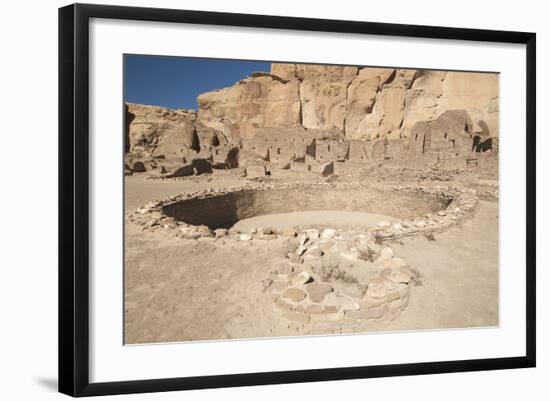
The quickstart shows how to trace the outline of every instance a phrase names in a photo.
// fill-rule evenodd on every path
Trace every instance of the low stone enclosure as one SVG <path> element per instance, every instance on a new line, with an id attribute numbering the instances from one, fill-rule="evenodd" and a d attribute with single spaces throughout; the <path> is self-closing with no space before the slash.
<path id="1" fill-rule="evenodd" d="M 391 200 L 387 199 L 388 194 L 383 191 L 379 190 L 353 186 L 348 187 L 341 185 L 305 185 L 299 186 L 290 186 L 278 185 L 268 190 L 263 186 L 258 189 L 246 189 L 234 192 L 223 193 L 210 197 L 195 197 L 167 204 L 162 207 L 163 213 L 179 221 L 194 225 L 204 225 L 213 230 L 220 228 L 230 229 L 238 221 L 256 216 L 291 212 L 329 210 L 348 211 L 359 211 L 405 218 L 414 218 L 444 207 L 445 200 L 420 193 L 395 192 L 391 194 Z"/>
<path id="2" fill-rule="evenodd" d="M 406 307 L 410 296 L 414 296 L 413 285 L 418 282 L 417 270 L 422 266 L 409 266 L 407 261 L 395 255 L 388 243 L 406 236 L 425 236 L 429 239 L 436 233 L 444 231 L 472 217 L 478 208 L 478 198 L 475 190 L 450 186 L 377 186 L 372 184 L 317 181 L 308 183 L 299 182 L 277 183 L 250 182 L 233 188 L 213 189 L 183 193 L 149 203 L 127 214 L 128 221 L 156 235 L 171 236 L 186 241 L 202 240 L 211 241 L 218 246 L 257 241 L 270 241 L 284 250 L 280 266 L 269 273 L 257 286 L 270 294 L 275 313 L 280 314 L 282 324 L 300 334 L 316 334 L 364 331 L 367 323 L 371 320 L 396 318 Z M 353 226 L 335 227 L 303 225 L 282 230 L 260 227 L 244 232 L 231 228 L 237 221 L 259 215 L 293 210 L 347 210 L 386 214 L 393 217 L 370 228 Z"/>

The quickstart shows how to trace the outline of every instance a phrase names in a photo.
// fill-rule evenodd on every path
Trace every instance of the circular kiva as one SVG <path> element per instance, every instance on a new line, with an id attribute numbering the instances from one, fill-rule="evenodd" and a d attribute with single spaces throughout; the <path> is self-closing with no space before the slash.
<path id="1" fill-rule="evenodd" d="M 259 215 L 293 211 L 322 210 L 343 210 L 375 213 L 393 217 L 388 221 L 382 221 L 367 230 L 375 236 L 384 239 L 392 239 L 414 235 L 424 235 L 443 231 L 474 215 L 478 205 L 478 200 L 475 190 L 449 187 L 424 188 L 403 186 L 387 188 L 379 188 L 358 183 L 340 184 L 321 182 L 307 184 L 299 183 L 277 184 L 251 183 L 236 187 L 206 190 L 182 193 L 149 203 L 128 214 L 129 220 L 141 226 L 144 230 L 157 231 L 186 239 L 194 239 L 204 237 L 226 236 L 230 239 L 240 240 L 247 237 L 278 236 L 283 233 L 273 232 L 267 234 L 261 230 L 248 230 L 244 235 L 236 229 L 230 229 L 240 220 Z"/>
<path id="2" fill-rule="evenodd" d="M 308 184 L 301 183 L 280 184 L 252 183 L 233 188 L 213 189 L 179 194 L 142 206 L 128 216 L 129 220 L 144 230 L 188 240 L 208 237 L 218 246 L 227 246 L 228 241 L 278 240 L 276 246 L 286 247 L 286 256 L 279 267 L 268 274 L 262 283 L 264 290 L 271 294 L 275 310 L 288 325 L 295 325 L 300 332 L 314 334 L 361 331 L 369 321 L 385 318 L 396 318 L 407 305 L 413 283 L 417 282 L 416 269 L 393 252 L 392 248 L 382 245 L 384 241 L 409 236 L 422 235 L 426 236 L 443 231 L 473 216 L 478 206 L 476 191 L 468 189 L 404 187 L 380 188 L 354 183 L 341 184 L 323 182 Z M 383 221 L 372 227 L 293 227 L 282 230 L 260 227 L 244 232 L 232 228 L 240 220 L 263 214 L 305 210 L 346 210 L 379 213 L 393 217 L 388 221 Z"/>

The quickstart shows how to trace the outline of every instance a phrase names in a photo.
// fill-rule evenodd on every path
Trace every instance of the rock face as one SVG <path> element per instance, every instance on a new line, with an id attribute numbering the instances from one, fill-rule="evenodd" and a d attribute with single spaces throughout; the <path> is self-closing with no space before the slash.
<path id="1" fill-rule="evenodd" d="M 405 109 L 403 127 L 403 137 L 410 137 L 410 131 L 416 122 L 424 120 L 433 120 L 447 110 L 464 109 L 470 114 L 474 127 L 474 132 L 479 132 L 488 137 L 498 137 L 499 129 L 498 125 L 499 79 L 498 74 L 432 71 L 423 71 L 406 93 Z"/>
<path id="2" fill-rule="evenodd" d="M 186 110 L 172 110 L 166 108 L 127 103 L 126 108 L 126 124 L 127 128 L 126 145 L 126 150 L 135 154 L 139 153 L 166 158 L 187 154 L 191 151 L 197 151 L 199 146 L 195 131 L 196 112 Z"/>
<path id="3" fill-rule="evenodd" d="M 306 65 L 297 65 L 294 79 L 300 80 L 300 98 L 302 109 L 302 125 L 306 128 L 327 129 L 331 129 L 335 128 L 342 132 L 344 131 L 344 123 L 346 115 L 346 107 L 347 89 L 351 82 L 357 76 L 357 67 L 324 66 Z"/>
<path id="4" fill-rule="evenodd" d="M 128 173 L 139 173 L 146 172 L 150 174 L 169 177 L 177 177 L 201 174 L 212 172 L 212 162 L 211 147 L 216 142 L 215 134 L 209 132 L 199 131 L 201 137 L 197 134 L 196 113 L 191 110 L 175 110 L 159 107 L 127 103 L 125 107 L 126 129 L 125 135 L 126 163 L 130 168 Z"/>
<path id="5" fill-rule="evenodd" d="M 378 93 L 386 82 L 395 74 L 395 70 L 391 69 L 373 68 L 364 68 L 358 71 L 357 77 L 353 80 L 348 88 L 346 107 L 346 123 L 345 130 L 348 136 L 352 138 L 361 138 L 361 133 L 367 130 L 369 123 L 367 116 L 372 114 Z"/>
<path id="6" fill-rule="evenodd" d="M 233 86 L 199 96 L 199 122 L 220 132 L 227 138 L 251 139 L 263 127 L 302 127 L 307 129 L 336 130 L 345 138 L 364 140 L 408 138 L 415 122 L 435 119 L 446 110 L 465 109 L 472 117 L 475 129 L 487 136 L 498 136 L 498 75 L 494 74 L 363 67 L 332 66 L 272 63 L 271 74 L 256 73 Z"/>
<path id="7" fill-rule="evenodd" d="M 288 81 L 273 75 L 262 73 L 255 73 L 250 77 L 243 80 L 231 87 L 205 93 L 199 96 L 197 100 L 199 105 L 198 120 L 200 124 L 213 130 L 218 134 L 221 140 L 226 142 L 237 139 L 252 139 L 260 127 L 292 127 L 300 125 L 300 108 L 299 81 Z"/>
<path id="8" fill-rule="evenodd" d="M 330 175 L 345 161 L 376 164 L 406 160 L 429 167 L 468 168 L 475 165 L 492 175 L 498 163 L 488 156 L 475 163 L 470 161 L 480 153 L 496 154 L 498 149 L 499 74 L 435 71 L 408 69 L 273 63 L 270 73 L 255 73 L 232 86 L 201 94 L 198 98 L 198 112 L 132 104 L 126 104 L 126 128 L 127 174 L 144 171 L 170 175 L 188 175 L 212 171 L 204 162 L 216 169 L 266 165 L 266 175 L 271 168 Z"/>

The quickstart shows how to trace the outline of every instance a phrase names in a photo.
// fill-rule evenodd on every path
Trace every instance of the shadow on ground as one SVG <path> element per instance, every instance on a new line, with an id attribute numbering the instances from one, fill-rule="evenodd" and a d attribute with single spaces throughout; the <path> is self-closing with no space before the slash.
<path id="1" fill-rule="evenodd" d="M 35 380 L 38 384 L 47 389 L 51 391 L 57 392 L 58 390 L 58 382 L 57 378 L 35 378 Z"/>

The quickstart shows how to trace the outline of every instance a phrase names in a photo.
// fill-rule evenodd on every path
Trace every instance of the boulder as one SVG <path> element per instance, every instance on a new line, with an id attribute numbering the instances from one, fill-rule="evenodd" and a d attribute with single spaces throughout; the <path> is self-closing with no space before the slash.
<path id="1" fill-rule="evenodd" d="M 362 299 L 365 294 L 366 290 L 366 288 L 362 285 L 358 283 L 345 283 L 343 287 L 343 293 L 348 296 L 357 299 Z"/>
<path id="2" fill-rule="evenodd" d="M 294 302 L 298 302 L 306 298 L 306 294 L 303 290 L 296 288 L 291 287 L 284 291 L 281 296 L 283 298 Z"/>
<path id="3" fill-rule="evenodd" d="M 142 161 L 138 161 L 134 163 L 132 167 L 132 171 L 136 173 L 146 172 L 147 170 L 144 163 Z"/>
<path id="4" fill-rule="evenodd" d="M 228 230 L 224 228 L 219 228 L 214 230 L 214 234 L 216 238 L 220 238 L 225 237 L 228 235 Z"/>
<path id="5" fill-rule="evenodd" d="M 207 173 L 212 173 L 212 166 L 209 160 L 203 159 L 193 159 L 191 162 L 177 167 L 167 174 L 167 176 L 172 177 L 179 177 L 195 175 L 199 175 Z"/>
<path id="6" fill-rule="evenodd" d="M 291 286 L 300 286 L 310 282 L 314 280 L 313 279 L 309 273 L 305 271 L 302 271 L 302 272 L 290 274 L 288 278 Z"/>
<path id="7" fill-rule="evenodd" d="M 306 292 L 309 298 L 312 302 L 322 302 L 327 294 L 333 291 L 333 287 L 327 284 L 316 283 L 312 283 L 307 286 Z"/>

